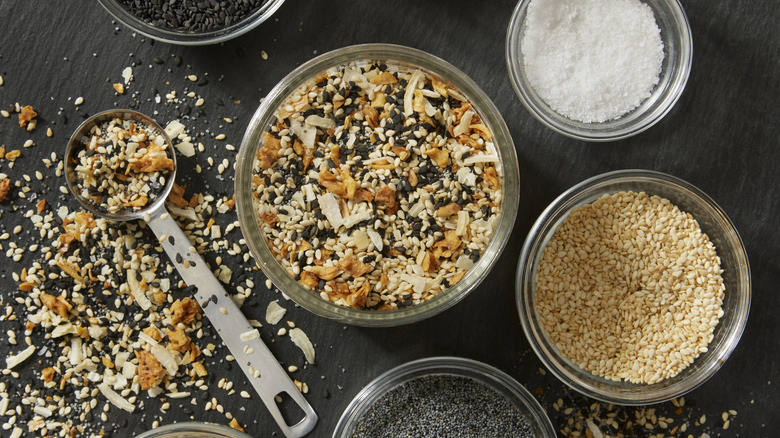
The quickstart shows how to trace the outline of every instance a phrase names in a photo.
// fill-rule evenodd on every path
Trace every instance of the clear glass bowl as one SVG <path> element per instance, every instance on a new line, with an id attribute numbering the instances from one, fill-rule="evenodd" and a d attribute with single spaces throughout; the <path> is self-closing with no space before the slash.
<path id="1" fill-rule="evenodd" d="M 524 415 L 524 419 L 532 426 L 537 437 L 542 438 L 554 438 L 556 434 L 552 424 L 541 406 L 529 392 L 511 376 L 489 365 L 470 359 L 454 357 L 431 357 L 405 363 L 386 372 L 373 380 L 358 393 L 344 411 L 333 433 L 333 438 L 346 438 L 351 437 L 357 422 L 371 406 L 387 393 L 404 383 L 421 376 L 442 375 L 464 377 L 480 382 L 502 394 Z"/>
<path id="2" fill-rule="evenodd" d="M 135 438 L 252 438 L 247 434 L 226 426 L 215 424 L 196 422 L 183 422 L 181 423 L 169 424 L 150 430 L 139 435 Z"/>
<path id="3" fill-rule="evenodd" d="M 265 21 L 283 4 L 285 0 L 269 0 L 260 8 L 242 20 L 223 28 L 206 32 L 193 32 L 162 28 L 150 24 L 136 17 L 122 6 L 117 0 L 97 0 L 101 5 L 116 19 L 134 31 L 159 41 L 173 44 L 186 45 L 204 45 L 220 43 L 239 36 L 253 29 Z"/>
<path id="4" fill-rule="evenodd" d="M 533 225 L 523 246 L 516 275 L 516 299 L 522 327 L 531 346 L 547 368 L 563 382 L 584 395 L 606 402 L 627 405 L 641 405 L 666 401 L 682 395 L 701 385 L 719 369 L 737 345 L 747 321 L 751 299 L 751 275 L 745 248 L 739 235 L 733 224 L 719 206 L 703 192 L 687 182 L 663 173 L 645 170 L 621 170 L 603 174 L 584 181 L 567 190 L 548 206 Z M 724 313 L 714 331 L 714 337 L 705 353 L 696 358 L 694 362 L 677 375 L 654 384 L 639 384 L 612 381 L 583 370 L 561 355 L 548 338 L 539 320 L 535 304 L 536 275 L 540 258 L 545 247 L 559 225 L 565 220 L 572 208 L 591 203 L 603 195 L 621 191 L 645 192 L 650 195 L 657 195 L 667 199 L 684 211 L 690 213 L 713 243 L 721 260 L 725 293 L 722 306 Z"/>
<path id="5" fill-rule="evenodd" d="M 590 141 L 610 141 L 622 139 L 635 135 L 648 129 L 664 117 L 672 108 L 682 93 L 690 73 L 693 50 L 691 31 L 686 14 L 678 0 L 640 0 L 652 9 L 664 46 L 664 56 L 659 82 L 652 91 L 651 96 L 642 102 L 638 107 L 619 118 L 600 123 L 584 123 L 570 119 L 559 114 L 540 98 L 529 82 L 525 70 L 521 44 L 525 29 L 525 22 L 528 5 L 533 0 L 520 0 L 513 13 L 506 37 L 506 60 L 512 84 L 521 101 L 531 114 L 548 127 L 557 132 L 576 139 Z"/>
<path id="6" fill-rule="evenodd" d="M 452 65 L 430 54 L 407 47 L 383 44 L 366 44 L 341 48 L 315 58 L 297 68 L 275 86 L 260 105 L 250 122 L 242 142 L 236 165 L 235 191 L 238 217 L 243 235 L 258 265 L 280 290 L 301 306 L 316 314 L 350 324 L 366 326 L 393 326 L 415 322 L 437 314 L 454 305 L 480 284 L 498 259 L 511 233 L 517 213 L 519 198 L 519 173 L 515 149 L 510 133 L 498 110 L 476 83 Z M 430 301 L 391 311 L 380 311 L 348 308 L 326 301 L 294 280 L 277 261 L 269 249 L 252 201 L 252 175 L 255 156 L 261 144 L 261 136 L 275 119 L 275 112 L 291 93 L 308 80 L 329 68 L 360 60 L 375 60 L 390 64 L 418 68 L 436 75 L 450 83 L 469 99 L 483 121 L 492 132 L 495 145 L 500 157 L 504 172 L 504 197 L 499 220 L 491 242 L 478 261 L 460 281 Z"/>

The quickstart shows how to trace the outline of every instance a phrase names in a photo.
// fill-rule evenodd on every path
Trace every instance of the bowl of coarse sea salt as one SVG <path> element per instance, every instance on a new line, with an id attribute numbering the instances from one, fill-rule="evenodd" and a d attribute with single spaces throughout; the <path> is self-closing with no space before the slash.
<path id="1" fill-rule="evenodd" d="M 691 31 L 684 11 L 678 0 L 521 0 L 516 6 L 507 34 L 506 59 L 513 87 L 527 109 L 545 125 L 560 133 L 573 138 L 590 141 L 611 141 L 626 138 L 648 129 L 668 113 L 680 97 L 689 76 L 692 59 Z"/>

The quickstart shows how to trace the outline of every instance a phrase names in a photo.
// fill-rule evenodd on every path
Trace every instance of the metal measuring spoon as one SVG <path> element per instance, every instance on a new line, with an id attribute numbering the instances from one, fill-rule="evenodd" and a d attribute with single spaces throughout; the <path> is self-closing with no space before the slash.
<path id="1" fill-rule="evenodd" d="M 191 243 L 166 209 L 165 202 L 173 186 L 176 172 L 176 159 L 171 140 L 160 125 L 150 118 L 136 111 L 123 109 L 104 111 L 89 118 L 78 127 L 70 139 L 65 154 L 65 176 L 70 190 L 82 206 L 95 215 L 118 221 L 145 219 L 186 284 L 196 286 L 195 298 L 225 343 L 249 381 L 283 432 L 288 437 L 301 437 L 312 430 L 318 419 L 316 413 L 260 338 L 257 330 L 253 328 L 200 256 L 190 250 Z M 121 207 L 117 213 L 100 210 L 91 199 L 83 197 L 77 186 L 77 175 L 74 167 L 77 154 L 90 143 L 92 127 L 117 118 L 137 121 L 156 131 L 165 139 L 167 153 L 173 164 L 173 169 L 166 177 L 165 186 L 149 204 L 135 212 Z M 305 415 L 299 422 L 291 426 L 286 423 L 274 398 L 284 392 L 295 402 Z"/>

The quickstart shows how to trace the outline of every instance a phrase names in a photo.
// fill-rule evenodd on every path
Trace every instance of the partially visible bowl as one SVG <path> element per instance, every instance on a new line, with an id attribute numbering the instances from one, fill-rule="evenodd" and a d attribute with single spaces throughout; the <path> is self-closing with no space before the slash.
<path id="1" fill-rule="evenodd" d="M 678 0 L 640 0 L 650 7 L 654 14 L 664 46 L 664 55 L 658 84 L 651 90 L 651 96 L 646 99 L 636 108 L 618 118 L 599 123 L 585 123 L 573 120 L 556 112 L 541 98 L 530 83 L 525 70 L 525 62 L 521 48 L 521 43 L 526 30 L 526 18 L 528 6 L 534 0 L 519 0 L 511 19 L 506 38 L 506 60 L 512 84 L 521 101 L 531 114 L 546 126 L 561 134 L 580 140 L 591 141 L 612 141 L 626 138 L 641 133 L 661 120 L 672 108 L 682 94 L 691 70 L 693 48 L 691 31 L 686 14 Z"/>
<path id="2" fill-rule="evenodd" d="M 283 4 L 285 0 L 268 0 L 259 8 L 239 21 L 223 27 L 201 32 L 187 31 L 153 25 L 136 16 L 121 5 L 119 0 L 97 0 L 101 5 L 116 19 L 134 31 L 159 41 L 173 44 L 186 45 L 201 45 L 216 44 L 242 35 L 258 26 L 265 21 Z"/>
<path id="3" fill-rule="evenodd" d="M 747 321 L 751 299 L 751 275 L 745 248 L 734 225 L 718 205 L 702 191 L 687 182 L 663 173 L 645 170 L 621 170 L 600 175 L 579 183 L 562 194 L 545 209 L 531 229 L 521 251 L 516 278 L 516 300 L 522 327 L 531 346 L 545 366 L 563 382 L 584 395 L 606 402 L 624 405 L 639 405 L 663 402 L 680 396 L 698 387 L 715 374 L 736 347 Z M 656 383 L 648 384 L 609 380 L 584 370 L 562 355 L 549 338 L 542 326 L 536 304 L 537 271 L 542 253 L 558 227 L 568 216 L 573 208 L 592 203 L 604 195 L 624 191 L 643 192 L 665 198 L 695 219 L 714 245 L 720 259 L 725 290 L 722 306 L 723 313 L 715 329 L 707 350 L 676 375 Z"/>
<path id="4" fill-rule="evenodd" d="M 354 398 L 344 411 L 333 433 L 333 438 L 347 438 L 352 437 L 356 427 L 366 412 L 384 396 L 401 385 L 414 379 L 426 376 L 452 376 L 472 379 L 492 389 L 505 398 L 519 411 L 521 416 L 531 427 L 536 437 L 543 438 L 554 438 L 557 434 L 541 405 L 525 388 L 509 375 L 487 364 L 469 359 L 454 357 L 430 357 L 409 362 L 396 367 L 380 375 L 365 386 Z"/>
<path id="5" fill-rule="evenodd" d="M 351 324 L 367 326 L 392 326 L 411 323 L 433 316 L 456 304 L 479 285 L 498 259 L 509 238 L 516 217 L 519 198 L 519 173 L 515 149 L 511 136 L 498 110 L 477 84 L 452 65 L 432 55 L 412 48 L 383 44 L 367 44 L 341 48 L 313 59 L 294 70 L 270 91 L 250 121 L 237 158 L 235 186 L 236 202 L 241 230 L 258 265 L 279 290 L 300 305 L 315 314 Z M 503 171 L 503 199 L 491 239 L 475 264 L 461 280 L 429 301 L 394 310 L 382 311 L 344 307 L 325 300 L 316 293 L 299 284 L 279 263 L 269 248 L 253 198 L 253 172 L 256 156 L 263 145 L 262 136 L 276 121 L 276 112 L 291 94 L 313 78 L 331 68 L 353 62 L 366 60 L 423 70 L 442 79 L 458 90 L 470 101 L 485 125 L 490 129 Z"/>
<path id="6" fill-rule="evenodd" d="M 183 422 L 166 425 L 150 430 L 139 435 L 135 438 L 251 438 L 248 434 L 223 425 L 199 422 Z"/>

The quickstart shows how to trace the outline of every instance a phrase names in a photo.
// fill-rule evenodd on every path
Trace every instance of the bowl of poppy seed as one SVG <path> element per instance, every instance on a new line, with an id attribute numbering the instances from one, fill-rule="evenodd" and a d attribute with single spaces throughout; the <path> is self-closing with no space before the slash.
<path id="1" fill-rule="evenodd" d="M 134 31 L 163 42 L 184 45 L 199 45 L 216 44 L 239 36 L 255 28 L 265 21 L 283 4 L 284 0 L 184 0 L 178 1 L 156 0 L 97 0 L 101 5 L 116 19 Z"/>
<path id="2" fill-rule="evenodd" d="M 477 287 L 497 261 L 513 228 L 519 197 L 519 178 L 517 160 L 511 136 L 497 109 L 479 87 L 461 71 L 437 57 L 412 48 L 382 44 L 368 44 L 342 48 L 310 60 L 288 75 L 269 93 L 250 122 L 237 159 L 235 189 L 239 221 L 248 245 L 259 266 L 282 292 L 313 313 L 355 325 L 388 326 L 417 322 L 451 307 Z"/>
<path id="3" fill-rule="evenodd" d="M 552 438 L 556 436 L 552 424 L 541 406 L 531 394 L 511 376 L 496 368 L 478 361 L 457 357 L 429 357 L 408 362 L 389 370 L 366 385 L 345 409 L 333 433 L 333 438 L 425 437 L 430 436 L 476 437 Z"/>
<path id="4" fill-rule="evenodd" d="M 523 329 L 530 344 L 546 367 L 571 388 L 598 400 L 625 405 L 640 405 L 667 401 L 691 391 L 714 375 L 737 346 L 747 320 L 751 299 L 751 275 L 745 248 L 733 223 L 715 201 L 695 186 L 674 176 L 650 170 L 621 170 L 599 175 L 575 185 L 552 202 L 534 224 L 522 248 L 516 280 L 517 304 Z"/>
<path id="5" fill-rule="evenodd" d="M 164 425 L 140 434 L 135 438 L 252 438 L 244 432 L 224 425 L 201 422 L 181 422 Z"/>

